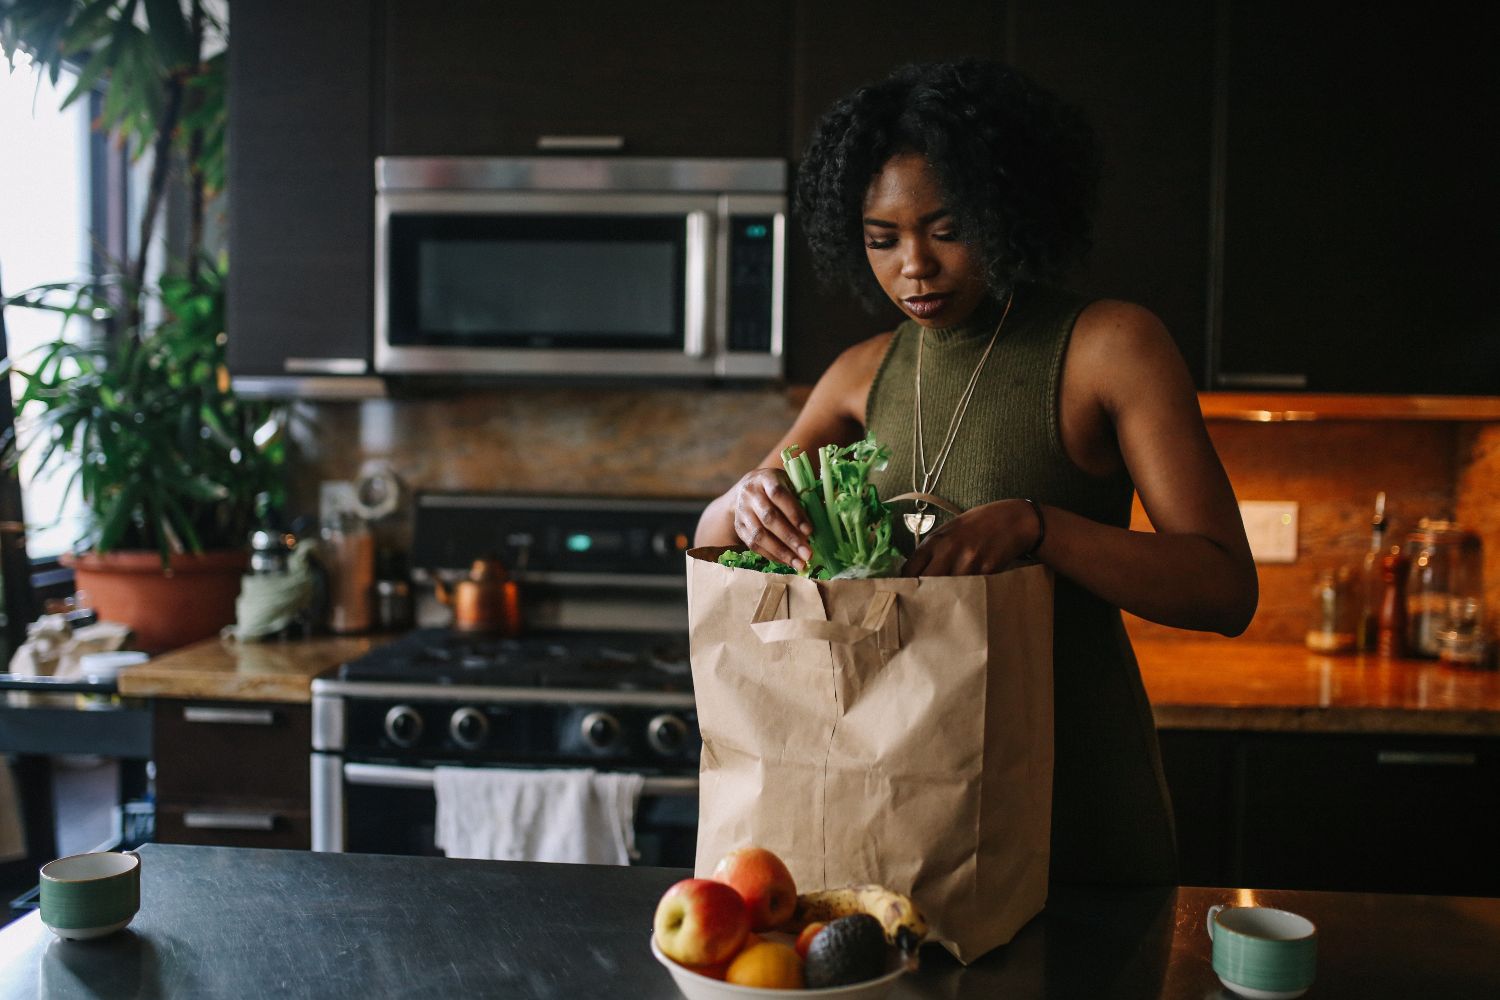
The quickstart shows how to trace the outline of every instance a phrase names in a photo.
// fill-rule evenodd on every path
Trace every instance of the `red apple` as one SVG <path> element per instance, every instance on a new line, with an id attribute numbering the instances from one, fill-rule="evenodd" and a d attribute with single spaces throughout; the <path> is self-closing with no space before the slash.
<path id="1" fill-rule="evenodd" d="M 691 966 L 708 966 L 728 960 L 740 949 L 749 931 L 749 916 L 745 902 L 733 888 L 719 881 L 692 878 L 680 881 L 669 888 L 660 900 L 654 916 L 654 937 L 661 951 L 676 962 Z"/>
<path id="2" fill-rule="evenodd" d="M 712 879 L 731 885 L 743 898 L 749 910 L 752 930 L 768 930 L 778 927 L 790 919 L 796 907 L 797 893 L 794 881 L 787 867 L 774 853 L 761 847 L 747 846 L 732 851 L 721 860 L 713 871 Z"/>

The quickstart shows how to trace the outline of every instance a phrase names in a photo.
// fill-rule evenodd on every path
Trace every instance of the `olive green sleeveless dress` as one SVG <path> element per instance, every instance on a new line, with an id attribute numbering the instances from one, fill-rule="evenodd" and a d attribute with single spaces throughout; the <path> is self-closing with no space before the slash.
<path id="1" fill-rule="evenodd" d="M 1152 714 L 1119 610 L 1060 575 L 1056 579 L 1054 622 L 1055 750 L 1050 880 L 1075 884 L 1176 884 L 1174 831 Z M 1103 479 L 1083 472 L 1066 455 L 1061 438 L 1059 402 L 1063 361 L 1074 322 L 1087 300 L 1041 285 L 1020 285 L 1008 318 L 980 377 L 939 482 L 929 491 L 965 510 L 1000 499 L 1025 497 L 1119 528 L 1128 526 L 1134 485 L 1125 471 Z M 898 328 L 873 382 L 867 402 L 866 425 L 893 453 L 887 469 L 872 478 L 882 498 L 913 490 L 913 404 L 919 325 L 909 320 Z M 961 394 L 1001 316 L 1001 304 L 988 302 L 962 327 L 928 330 L 923 355 L 923 437 L 928 465 L 932 466 Z M 899 533 L 911 545 L 904 525 Z"/>

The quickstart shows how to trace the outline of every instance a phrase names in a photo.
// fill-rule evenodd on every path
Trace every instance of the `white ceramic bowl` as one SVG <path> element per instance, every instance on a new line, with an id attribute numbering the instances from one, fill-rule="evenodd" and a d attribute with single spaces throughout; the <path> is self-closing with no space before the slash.
<path id="1" fill-rule="evenodd" d="M 855 984 L 817 989 L 778 989 L 735 985 L 698 974 L 676 963 L 662 953 L 652 935 L 651 952 L 660 963 L 668 969 L 680 991 L 689 1000 L 747 1000 L 753 998 L 772 1000 L 791 998 L 813 998 L 833 1000 L 880 1000 L 891 993 L 905 967 L 899 966 L 880 977 Z"/>

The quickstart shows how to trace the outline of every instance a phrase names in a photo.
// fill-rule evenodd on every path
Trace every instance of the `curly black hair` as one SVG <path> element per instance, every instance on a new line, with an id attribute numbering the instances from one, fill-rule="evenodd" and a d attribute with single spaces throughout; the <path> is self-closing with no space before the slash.
<path id="1" fill-rule="evenodd" d="M 868 183 L 893 155 L 909 150 L 922 155 L 935 170 L 960 235 L 978 247 L 989 287 L 998 297 L 1017 280 L 1055 280 L 1088 249 L 1102 157 L 1093 132 L 1076 110 L 1007 65 L 970 57 L 959 61 L 908 65 L 836 102 L 816 124 L 796 177 L 795 204 L 820 278 L 828 283 L 847 283 L 871 309 L 887 302 L 866 261 L 861 213 Z"/>

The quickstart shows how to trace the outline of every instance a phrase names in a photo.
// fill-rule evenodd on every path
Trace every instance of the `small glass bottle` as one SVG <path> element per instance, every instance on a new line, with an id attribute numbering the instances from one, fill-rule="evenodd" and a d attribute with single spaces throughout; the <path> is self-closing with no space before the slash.
<path id="1" fill-rule="evenodd" d="M 341 512 L 328 520 L 322 531 L 329 581 L 329 629 L 336 634 L 356 634 L 369 631 L 372 627 L 376 552 L 375 539 L 366 522 L 352 512 Z"/>
<path id="2" fill-rule="evenodd" d="M 1358 594 L 1357 648 L 1362 651 L 1372 651 L 1376 649 L 1381 604 L 1384 593 L 1384 583 L 1381 562 L 1386 550 L 1385 544 L 1387 525 L 1385 512 L 1386 496 L 1382 490 L 1376 495 L 1375 512 L 1372 521 L 1372 535 L 1370 547 L 1365 553 L 1357 582 Z"/>
<path id="3" fill-rule="evenodd" d="M 1337 570 L 1329 569 L 1320 574 L 1313 587 L 1313 612 L 1305 638 L 1305 645 L 1311 651 L 1323 653 L 1351 652 L 1356 646 L 1356 607 L 1352 599 L 1350 582 L 1351 574 L 1347 566 Z"/>

